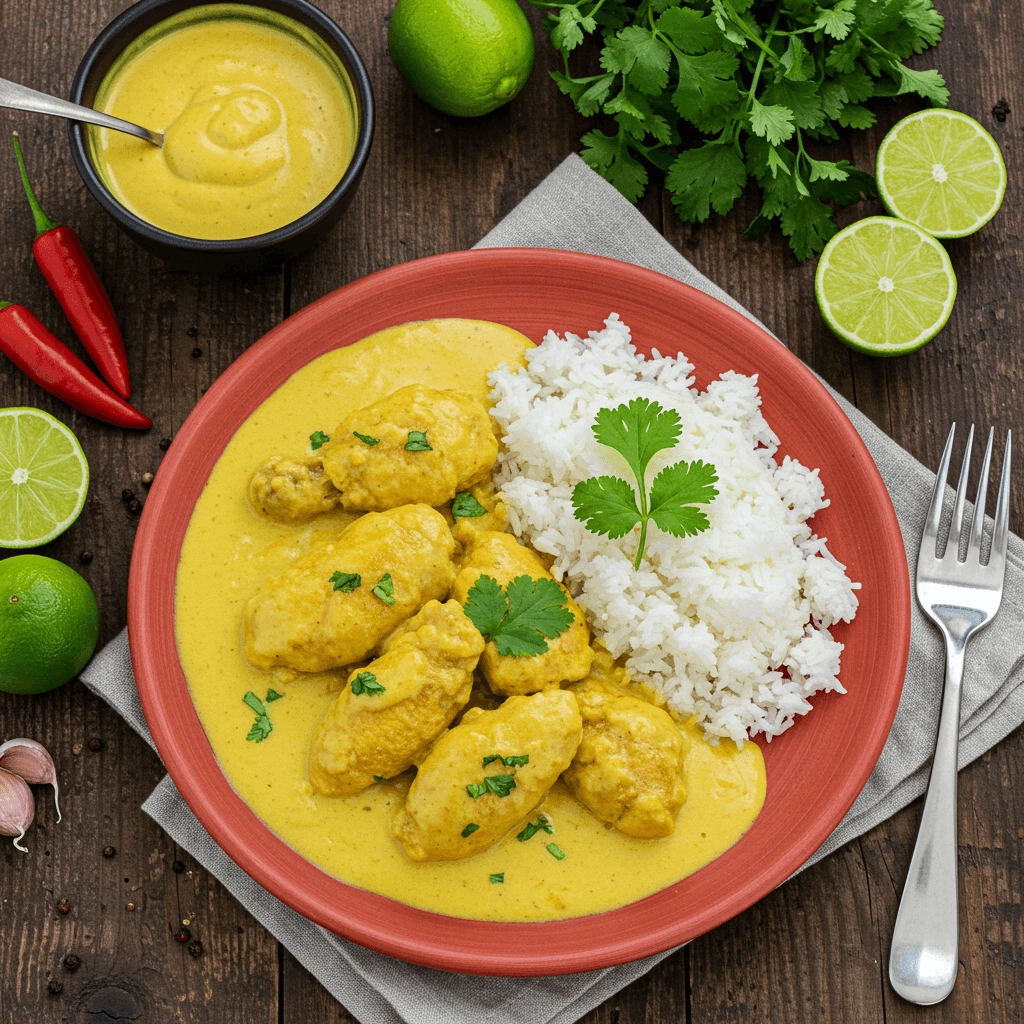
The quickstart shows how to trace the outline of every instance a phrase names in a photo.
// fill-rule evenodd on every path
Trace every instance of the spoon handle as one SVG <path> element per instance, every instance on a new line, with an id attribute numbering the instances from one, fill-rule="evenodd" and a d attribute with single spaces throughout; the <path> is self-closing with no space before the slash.
<path id="1" fill-rule="evenodd" d="M 164 138 L 162 134 L 78 104 L 63 100 L 4 79 L 0 79 L 0 107 L 45 114 L 88 123 L 130 134 L 159 146 L 163 145 Z"/>

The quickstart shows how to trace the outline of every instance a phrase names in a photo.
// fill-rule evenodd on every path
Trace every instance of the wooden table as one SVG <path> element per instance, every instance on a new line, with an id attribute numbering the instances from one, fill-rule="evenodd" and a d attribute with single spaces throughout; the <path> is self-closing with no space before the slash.
<path id="1" fill-rule="evenodd" d="M 538 30 L 538 68 L 517 101 L 481 121 L 452 120 L 417 102 L 390 62 L 385 42 L 390 0 L 321 0 L 321 5 L 344 26 L 369 65 L 378 105 L 377 135 L 364 181 L 342 225 L 309 256 L 258 277 L 201 278 L 169 271 L 126 238 L 88 195 L 72 165 L 63 122 L 0 111 L 0 135 L 19 128 L 42 203 L 51 216 L 76 227 L 102 273 L 126 334 L 137 403 L 157 424 L 143 435 L 108 428 L 68 410 L 2 363 L 0 404 L 48 408 L 77 431 L 92 465 L 88 506 L 73 528 L 43 551 L 80 569 L 98 594 L 104 643 L 124 627 L 129 560 L 137 519 L 121 500 L 124 488 L 145 499 L 141 475 L 159 469 L 162 438 L 171 438 L 209 384 L 255 340 L 289 314 L 346 282 L 405 260 L 470 247 L 575 147 L 584 127 L 547 75 L 555 56 Z M 183 1022 L 209 1024 L 345 1021 L 352 1019 L 219 884 L 167 838 L 139 807 L 163 774 L 157 757 L 115 713 L 77 682 L 39 698 L 0 696 L 0 736 L 34 736 L 53 751 L 63 786 L 64 821 L 57 826 L 51 798 L 42 795 L 27 857 L 0 843 L 0 1022 Z M 897 998 L 886 981 L 889 940 L 918 817 L 917 804 L 811 869 L 732 922 L 673 956 L 587 1017 L 588 1024 L 751 1022 L 1016 1022 L 1024 1018 L 1024 843 L 1024 738 L 1019 731 L 961 774 L 961 975 L 953 996 L 941 1007 L 920 1011 Z M 1024 413 L 1012 399 L 1024 376 L 1023 323 L 1013 290 L 1021 285 L 1022 215 L 1024 21 L 1014 3 L 942 2 L 947 40 L 918 63 L 940 68 L 952 90 L 952 105 L 977 117 L 998 138 L 1010 169 L 1010 192 L 997 219 L 973 238 L 949 244 L 961 293 L 944 334 L 918 354 L 887 362 L 860 357 L 833 340 L 816 313 L 812 263 L 797 265 L 778 233 L 750 242 L 741 232 L 758 207 L 749 194 L 732 216 L 699 226 L 679 224 L 665 196 L 652 189 L 641 205 L 644 213 L 687 258 L 756 314 L 810 365 L 918 458 L 934 466 L 951 419 L 1024 429 Z M 92 38 L 128 4 L 123 0 L 4 0 L 0 5 L 0 76 L 66 96 L 74 69 Z M 0 297 L 27 303 L 66 341 L 71 332 L 30 257 L 32 226 L 8 143 L 0 141 Z M 885 129 L 913 107 L 879 104 L 879 125 L 835 145 L 836 152 L 868 170 Z M 1014 527 L 1024 527 L 1024 474 L 1017 465 Z M 199 947 L 174 941 L 184 918 Z M 848 219 L 880 210 L 867 202 L 845 214 Z M 61 965 L 70 952 L 82 960 L 73 974 Z M 992 107 L 1005 98 L 1010 116 L 997 120 Z"/>

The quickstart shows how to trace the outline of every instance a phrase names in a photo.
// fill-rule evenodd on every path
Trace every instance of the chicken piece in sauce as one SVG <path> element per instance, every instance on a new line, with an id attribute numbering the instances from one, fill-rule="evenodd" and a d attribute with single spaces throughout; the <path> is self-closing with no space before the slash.
<path id="1" fill-rule="evenodd" d="M 464 860 L 491 847 L 532 813 L 571 761 L 581 738 L 582 724 L 575 696 L 565 690 L 552 690 L 530 696 L 512 696 L 493 712 L 474 708 L 465 713 L 460 724 L 442 735 L 422 763 L 403 806 L 398 809 L 392 821 L 392 832 L 412 861 Z M 498 755 L 513 762 L 507 765 L 491 756 Z M 485 780 L 490 777 L 495 781 L 489 787 Z M 470 796 L 471 788 L 480 795 Z"/>
<path id="2" fill-rule="evenodd" d="M 426 505 L 406 505 L 381 513 L 368 513 L 349 525 L 336 539 L 316 544 L 285 571 L 267 581 L 244 607 L 245 656 L 254 667 L 264 669 L 287 667 L 310 673 L 339 668 L 364 659 L 398 627 L 430 601 L 444 598 L 456 574 L 452 559 L 456 545 L 443 515 Z M 359 585 L 351 590 L 354 575 L 360 578 Z"/>
<path id="3" fill-rule="evenodd" d="M 341 495 L 324 470 L 322 459 L 319 455 L 308 455 L 300 457 L 277 456 L 268 460 L 258 468 L 251 478 L 248 487 L 248 497 L 251 505 L 259 513 L 272 520 L 287 524 L 295 524 L 305 522 L 320 514 L 334 509 L 340 503 Z"/>
<path id="4" fill-rule="evenodd" d="M 377 781 L 397 775 L 424 758 L 433 742 L 469 700 L 474 671 L 485 641 L 455 600 L 442 604 L 432 600 L 385 641 L 382 654 L 363 668 L 352 671 L 348 684 L 313 733 L 308 762 L 309 779 L 317 792 L 334 797 L 359 793 Z M 365 672 L 372 676 L 371 686 L 357 680 L 366 681 Z"/>
<path id="5" fill-rule="evenodd" d="M 340 492 L 343 508 L 354 511 L 381 511 L 406 503 L 421 503 L 436 507 L 450 501 L 457 494 L 486 479 L 497 457 L 498 446 L 486 408 L 472 395 L 452 390 L 437 390 L 419 384 L 404 387 L 387 397 L 349 415 L 335 431 L 322 453 L 325 471 Z"/>
<path id="6" fill-rule="evenodd" d="M 488 642 L 481 660 L 481 669 L 491 689 L 500 695 L 518 695 L 534 693 L 584 678 L 590 670 L 593 654 L 590 644 L 590 633 L 582 611 L 566 592 L 568 610 L 572 612 L 574 621 L 564 633 L 547 641 L 548 651 L 543 654 L 525 657 L 499 654 L 493 641 Z M 451 593 L 453 598 L 465 604 L 470 589 L 481 575 L 488 575 L 504 586 L 517 577 L 526 575 L 533 579 L 554 579 L 538 556 L 507 533 L 490 530 L 478 530 L 464 519 L 455 527 L 455 536 L 464 547 L 460 562 L 460 569 Z"/>
<path id="7" fill-rule="evenodd" d="M 600 650 L 596 656 L 594 673 L 569 688 L 576 695 L 583 721 L 582 739 L 573 761 L 562 777 L 576 798 L 596 816 L 629 836 L 646 839 L 665 838 L 674 832 L 676 816 L 686 800 L 684 765 L 690 742 L 666 711 L 626 691 L 614 682 L 610 655 Z"/>

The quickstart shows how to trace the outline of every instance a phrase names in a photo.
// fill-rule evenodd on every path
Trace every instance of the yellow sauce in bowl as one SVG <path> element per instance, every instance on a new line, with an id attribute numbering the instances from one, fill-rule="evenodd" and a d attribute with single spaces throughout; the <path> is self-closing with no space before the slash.
<path id="1" fill-rule="evenodd" d="M 464 918 L 510 921 L 541 921 L 601 912 L 643 898 L 698 870 L 736 843 L 759 814 L 766 792 L 765 765 L 758 745 L 748 742 L 740 749 L 730 739 L 712 747 L 692 722 L 684 727 L 691 744 L 685 765 L 687 797 L 671 837 L 653 840 L 633 838 L 598 820 L 558 781 L 540 807 L 554 825 L 554 834 L 521 842 L 511 833 L 491 849 L 465 860 L 413 863 L 391 836 L 390 821 L 411 783 L 406 774 L 351 797 L 317 795 L 307 777 L 307 755 L 311 735 L 345 684 L 347 671 L 313 674 L 286 681 L 251 667 L 244 657 L 241 626 L 244 603 L 268 578 L 286 569 L 314 542 L 334 535 L 357 515 L 337 509 L 301 526 L 284 525 L 256 515 L 245 497 L 249 476 L 269 453 L 304 450 L 312 430 L 331 429 L 349 413 L 412 383 L 466 392 L 489 404 L 487 374 L 502 362 L 518 366 L 531 342 L 511 328 L 479 321 L 437 320 L 398 326 L 319 357 L 293 375 L 246 420 L 223 451 L 195 507 L 182 548 L 176 583 L 175 629 L 179 654 L 195 707 L 221 769 L 239 795 L 268 826 L 300 854 L 343 881 L 420 908 Z M 269 706 L 274 730 L 263 743 L 246 740 L 254 716 L 242 699 L 248 690 L 263 696 L 270 685 L 286 695 Z M 566 858 L 558 861 L 545 846 L 553 838 Z M 503 884 L 491 884 L 490 874 L 504 874 Z"/>
<path id="2" fill-rule="evenodd" d="M 119 202 L 146 222 L 179 235 L 205 239 L 236 239 L 262 234 L 293 222 L 317 206 L 337 185 L 351 161 L 358 131 L 353 88 L 338 58 L 317 35 L 291 19 L 260 8 L 236 4 L 214 4 L 194 8 L 159 23 L 134 41 L 109 71 L 97 93 L 96 109 L 165 133 L 164 148 L 106 129 L 89 128 L 90 155 L 106 185 Z"/>

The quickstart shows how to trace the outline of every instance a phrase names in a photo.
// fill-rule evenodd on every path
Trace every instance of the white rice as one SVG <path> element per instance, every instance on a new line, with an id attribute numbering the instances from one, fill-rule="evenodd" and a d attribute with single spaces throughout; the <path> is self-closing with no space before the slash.
<path id="1" fill-rule="evenodd" d="M 728 371 L 701 393 L 693 387 L 692 365 L 684 357 L 643 359 L 631 344 L 629 328 L 613 313 L 588 340 L 549 332 L 541 345 L 527 354 L 528 367 L 511 373 L 504 365 L 491 374 L 493 413 L 505 436 L 495 473 L 515 534 L 554 558 L 552 573 L 565 583 L 585 610 L 593 629 L 616 658 L 624 655 L 632 676 L 651 685 L 680 717 L 696 714 L 708 737 L 778 736 L 812 708 L 809 698 L 821 691 L 845 692 L 838 678 L 842 645 L 831 638 L 828 626 L 856 615 L 858 588 L 806 522 L 828 504 L 818 473 L 788 457 L 775 461 L 778 439 L 762 415 L 756 379 Z M 635 482 L 626 462 L 613 450 L 596 443 L 591 428 L 598 409 L 616 406 L 642 395 L 678 411 L 684 425 L 678 445 L 652 461 L 648 481 L 666 464 L 699 458 L 716 466 L 719 496 L 706 509 L 711 528 L 692 538 L 674 538 L 651 524 L 641 570 L 632 569 L 640 527 L 618 541 L 593 534 L 574 518 L 571 495 L 574 484 L 591 476 L 612 474 Z"/>

